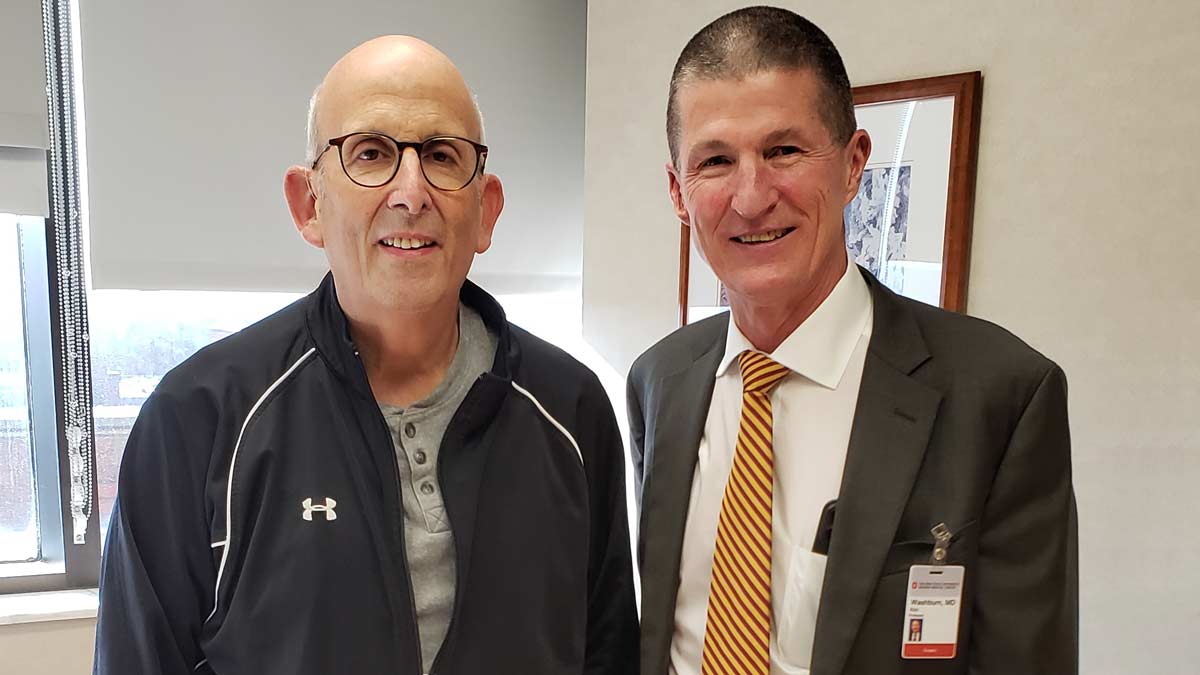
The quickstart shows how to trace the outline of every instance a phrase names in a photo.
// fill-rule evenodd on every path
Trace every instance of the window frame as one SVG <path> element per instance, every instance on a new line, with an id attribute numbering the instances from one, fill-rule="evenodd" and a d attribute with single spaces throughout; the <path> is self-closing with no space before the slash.
<path id="1" fill-rule="evenodd" d="M 32 562 L 0 563 L 0 594 L 38 592 L 97 587 L 101 554 L 95 471 L 88 478 L 92 486 L 87 534 L 82 544 L 75 543 L 69 517 L 70 511 L 71 478 L 65 431 L 65 391 L 62 373 L 62 324 L 59 311 L 59 274 L 49 271 L 58 271 L 56 231 L 51 218 L 45 218 L 41 233 L 27 222 L 20 226 L 19 235 L 21 259 L 22 300 L 31 445 L 36 489 L 36 505 L 40 551 L 39 558 Z M 94 456 L 94 443 L 88 450 Z"/>
<path id="2" fill-rule="evenodd" d="M 101 562 L 94 421 L 92 416 L 84 247 L 80 189 L 81 182 L 75 109 L 74 55 L 72 37 L 76 19 L 71 0 L 42 0 L 42 7 L 50 146 L 46 161 L 50 208 L 40 237 L 21 228 L 21 268 L 30 433 L 34 462 L 40 548 L 39 562 L 0 564 L 0 595 L 97 587 Z M 76 534 L 73 507 L 86 517 L 84 532 Z M 72 475 L 72 443 L 68 442 L 68 428 L 74 428 L 76 472 Z M 72 489 L 87 496 L 86 503 L 72 503 Z M 26 573 L 41 564 L 46 565 L 46 573 Z M 50 350 L 42 351 L 48 335 Z"/>

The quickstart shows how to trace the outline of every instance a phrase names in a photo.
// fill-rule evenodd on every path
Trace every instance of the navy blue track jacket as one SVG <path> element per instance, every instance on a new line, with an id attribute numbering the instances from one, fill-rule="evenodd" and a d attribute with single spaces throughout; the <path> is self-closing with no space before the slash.
<path id="1" fill-rule="evenodd" d="M 420 648 L 403 538 L 403 514 L 393 443 L 347 330 L 330 275 L 315 292 L 270 317 L 197 353 L 166 376 L 143 407 L 125 449 L 102 569 L 95 672 L 101 675 L 404 675 L 420 673 Z M 451 422 L 439 452 L 438 473 L 454 538 L 458 571 L 452 621 L 432 670 L 436 675 L 635 674 L 638 638 L 625 502 L 623 446 L 609 400 L 594 374 L 562 351 L 508 323 L 495 299 L 468 281 L 460 295 L 500 337 L 494 367 L 476 381 Z"/>

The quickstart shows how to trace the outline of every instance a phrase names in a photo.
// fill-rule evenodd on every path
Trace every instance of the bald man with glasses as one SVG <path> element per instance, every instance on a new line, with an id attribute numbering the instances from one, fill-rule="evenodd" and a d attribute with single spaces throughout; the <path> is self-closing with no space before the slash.
<path id="1" fill-rule="evenodd" d="M 95 672 L 103 674 L 313 675 L 335 673 L 423 673 L 622 674 L 636 671 L 638 639 L 625 503 L 622 442 L 608 398 L 595 375 L 568 355 L 508 322 L 497 300 L 465 279 L 474 257 L 487 250 L 504 201 L 500 179 L 486 172 L 480 115 L 460 73 L 442 53 L 418 39 L 391 36 L 372 40 L 351 51 L 333 67 L 312 99 L 307 162 L 288 169 L 283 187 L 300 236 L 326 253 L 331 271 L 311 296 L 202 351 L 168 374 L 142 409 L 125 451 L 102 572 Z"/>

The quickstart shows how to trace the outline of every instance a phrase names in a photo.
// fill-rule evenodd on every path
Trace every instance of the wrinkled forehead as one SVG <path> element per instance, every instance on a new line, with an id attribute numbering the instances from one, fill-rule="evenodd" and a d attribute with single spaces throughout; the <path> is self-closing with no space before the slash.
<path id="1" fill-rule="evenodd" d="M 697 145 L 723 142 L 756 141 L 781 135 L 798 136 L 811 143 L 828 142 L 829 134 L 820 111 L 822 93 L 819 83 L 807 71 L 765 70 L 742 76 L 691 80 L 680 86 L 677 96 L 681 156 Z"/>

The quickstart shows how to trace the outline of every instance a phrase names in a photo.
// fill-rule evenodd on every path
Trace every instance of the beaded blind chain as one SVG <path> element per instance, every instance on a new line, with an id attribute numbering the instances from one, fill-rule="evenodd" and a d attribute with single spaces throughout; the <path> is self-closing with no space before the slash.
<path id="1" fill-rule="evenodd" d="M 70 512 L 74 545 L 84 545 L 94 500 L 95 470 L 89 338 L 82 222 L 75 109 L 75 87 L 73 68 L 72 20 L 69 0 L 42 0 L 49 122 L 50 212 L 54 226 L 55 244 L 56 292 L 60 333 L 60 353 L 64 430 L 70 474 Z"/>

